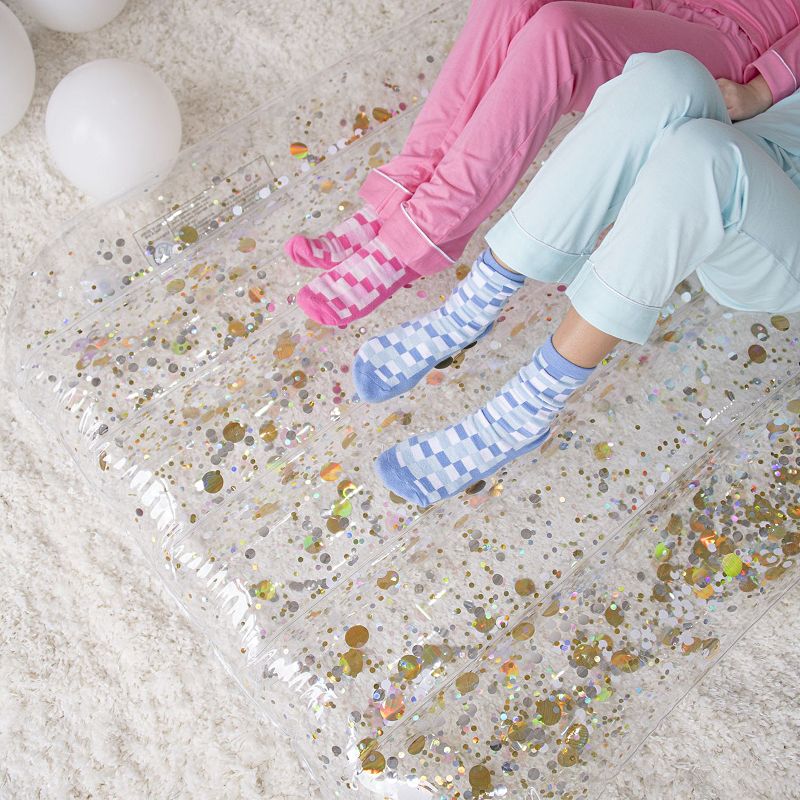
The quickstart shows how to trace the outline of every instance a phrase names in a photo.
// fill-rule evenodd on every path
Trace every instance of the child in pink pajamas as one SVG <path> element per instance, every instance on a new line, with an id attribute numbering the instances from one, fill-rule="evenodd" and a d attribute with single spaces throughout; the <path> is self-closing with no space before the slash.
<path id="1" fill-rule="evenodd" d="M 454 264 L 477 228 L 505 199 L 538 152 L 558 118 L 571 111 L 585 111 L 598 86 L 618 75 L 631 54 L 677 49 L 693 54 L 717 78 L 732 121 L 752 117 L 797 90 L 800 77 L 800 0 L 473 0 L 467 21 L 413 127 L 400 155 L 368 176 L 360 191 L 366 206 L 335 229 L 313 240 L 297 235 L 286 243 L 287 253 L 298 263 L 327 270 L 299 291 L 297 301 L 309 317 L 324 325 L 345 325 L 370 313 L 402 286 Z"/>

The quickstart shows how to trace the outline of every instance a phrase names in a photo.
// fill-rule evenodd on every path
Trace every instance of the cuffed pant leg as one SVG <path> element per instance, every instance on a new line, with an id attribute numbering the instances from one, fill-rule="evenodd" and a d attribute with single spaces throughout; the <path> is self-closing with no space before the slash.
<path id="1" fill-rule="evenodd" d="M 800 192 L 776 162 L 761 147 L 729 123 L 699 118 L 667 130 L 638 176 L 621 209 L 615 225 L 600 247 L 593 253 L 566 292 L 578 314 L 608 334 L 641 344 L 648 340 L 661 309 L 677 283 L 696 270 L 701 282 L 715 300 L 732 308 L 790 312 L 800 307 L 800 245 L 794 232 L 800 215 Z"/>
<path id="2" fill-rule="evenodd" d="M 695 118 L 711 118 L 730 123 L 724 101 L 714 78 L 704 65 L 688 53 L 672 50 L 655 53 L 637 53 L 628 58 L 620 75 L 599 86 L 583 118 L 541 168 L 518 201 L 487 234 L 486 241 L 500 260 L 527 276 L 547 282 L 570 282 L 579 272 L 601 232 L 617 215 L 641 170 L 666 130 Z"/>

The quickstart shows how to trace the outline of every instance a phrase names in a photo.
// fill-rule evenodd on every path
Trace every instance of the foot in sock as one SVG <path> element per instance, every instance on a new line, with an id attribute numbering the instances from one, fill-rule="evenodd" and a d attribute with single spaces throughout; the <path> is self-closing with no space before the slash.
<path id="1" fill-rule="evenodd" d="M 354 383 L 361 399 L 371 402 L 385 401 L 408 391 L 439 363 L 449 356 L 456 354 L 485 334 L 495 322 L 507 302 L 523 284 L 525 277 L 502 268 L 488 249 L 476 259 L 468 276 L 457 285 L 444 305 L 414 320 L 409 321 L 367 341 L 358 351 L 353 368 Z"/>
<path id="2" fill-rule="evenodd" d="M 322 325 L 343 326 L 368 314 L 388 299 L 401 287 L 420 276 L 407 267 L 377 237 L 358 249 L 349 257 L 323 274 L 315 278 L 297 293 L 297 303 L 310 318 Z"/>
<path id="3" fill-rule="evenodd" d="M 577 366 L 558 353 L 549 336 L 547 342 L 537 349 L 531 362 L 504 386 L 498 395 L 481 408 L 448 428 L 431 434 L 412 437 L 382 453 L 375 462 L 376 471 L 388 489 L 409 501 L 421 506 L 427 506 L 458 493 L 480 480 L 488 477 L 511 461 L 541 445 L 550 434 L 550 425 L 573 392 L 583 385 L 594 369 Z"/>
<path id="4" fill-rule="evenodd" d="M 380 222 L 372 209 L 366 206 L 319 237 L 311 238 L 301 235 L 295 235 L 284 244 L 284 250 L 293 261 L 303 266 L 325 269 L 329 269 L 342 261 L 362 245 L 372 240 L 380 230 Z"/>

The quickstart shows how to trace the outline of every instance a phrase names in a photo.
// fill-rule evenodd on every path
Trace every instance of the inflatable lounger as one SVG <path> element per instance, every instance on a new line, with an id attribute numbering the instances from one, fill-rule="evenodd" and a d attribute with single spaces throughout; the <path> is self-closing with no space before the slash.
<path id="1" fill-rule="evenodd" d="M 255 708 L 289 737 L 326 798 L 587 798 L 596 796 L 659 721 L 799 576 L 798 415 L 800 411 L 796 319 L 723 310 L 691 279 L 677 287 L 646 346 L 622 343 L 568 405 L 543 448 L 449 501 L 421 510 L 386 492 L 372 471 L 374 456 L 410 432 L 441 428 L 441 408 L 456 414 L 474 407 L 519 368 L 568 306 L 563 287 L 529 283 L 481 345 L 435 370 L 413 393 L 375 408 L 354 398 L 349 367 L 364 339 L 438 303 L 456 280 L 452 271 L 418 282 L 361 323 L 335 330 L 310 323 L 294 304 L 294 292 L 314 274 L 287 261 L 280 244 L 297 230 L 320 231 L 358 206 L 357 189 L 368 171 L 396 154 L 458 30 L 461 4 L 441 7 L 349 60 L 184 153 L 168 174 L 116 201 L 85 212 L 41 253 L 18 289 L 10 331 L 20 390 L 41 422 L 55 432 L 96 491 L 102 492 L 182 609 L 198 625 Z M 564 118 L 538 157 L 541 162 L 580 116 Z M 461 276 L 482 245 L 478 235 L 455 273 Z"/>

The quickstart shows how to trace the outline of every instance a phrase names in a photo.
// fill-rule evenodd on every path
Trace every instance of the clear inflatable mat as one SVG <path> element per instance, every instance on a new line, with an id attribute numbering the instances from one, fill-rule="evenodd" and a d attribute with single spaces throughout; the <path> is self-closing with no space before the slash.
<path id="1" fill-rule="evenodd" d="M 346 329 L 323 328 L 307 320 L 293 302 L 296 291 L 315 274 L 289 262 L 280 246 L 293 232 L 320 232 L 358 207 L 357 189 L 368 172 L 397 153 L 456 34 L 459 13 L 445 5 L 186 152 L 167 174 L 112 203 L 85 212 L 40 254 L 18 291 L 9 328 L 20 392 L 116 513 L 182 609 L 197 624 L 253 705 L 292 744 L 327 798 L 595 798 L 663 717 L 767 609 L 797 581 L 800 549 L 798 319 L 728 311 L 711 300 L 693 278 L 677 286 L 646 346 L 621 343 L 570 402 L 543 447 L 450 501 L 422 510 L 385 491 L 371 468 L 378 453 L 415 432 L 436 429 L 480 405 L 525 362 L 569 307 L 562 286 L 528 283 L 480 345 L 443 364 L 408 396 L 374 407 L 355 398 L 349 365 L 364 339 L 440 303 L 482 247 L 477 235 L 459 267 L 403 290 L 371 317 Z M 562 119 L 525 180 L 579 118 Z"/>

